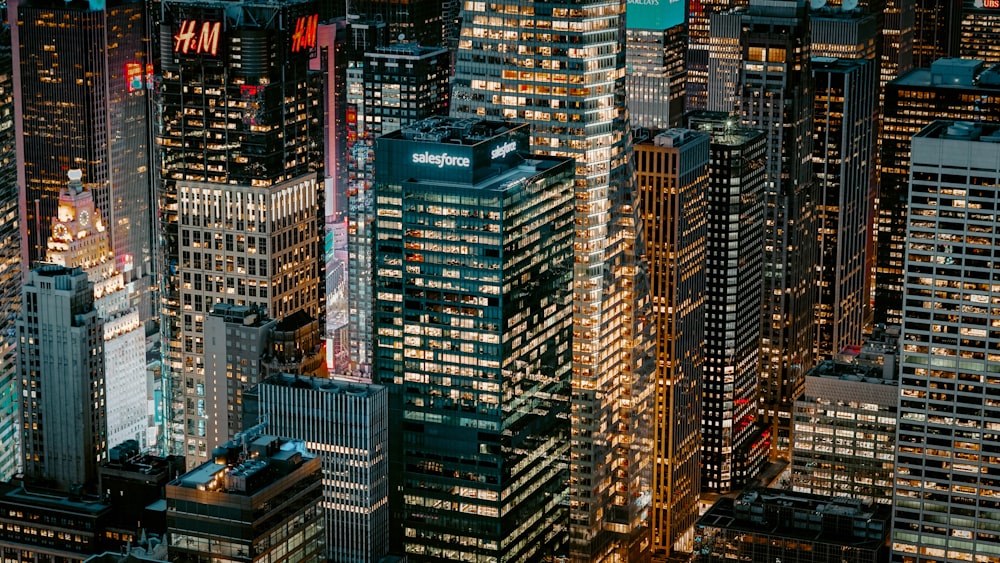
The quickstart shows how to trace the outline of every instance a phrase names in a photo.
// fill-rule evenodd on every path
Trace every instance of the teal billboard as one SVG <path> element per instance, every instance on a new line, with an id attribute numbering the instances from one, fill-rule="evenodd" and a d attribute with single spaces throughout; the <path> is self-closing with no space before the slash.
<path id="1" fill-rule="evenodd" d="M 626 26 L 630 29 L 663 30 L 685 23 L 685 4 L 686 0 L 627 0 Z"/>

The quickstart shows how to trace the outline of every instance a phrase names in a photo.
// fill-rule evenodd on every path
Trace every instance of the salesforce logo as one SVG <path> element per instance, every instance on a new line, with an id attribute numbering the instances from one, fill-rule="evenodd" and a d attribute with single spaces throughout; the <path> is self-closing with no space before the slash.
<path id="1" fill-rule="evenodd" d="M 493 149 L 491 153 L 491 159 L 495 160 L 496 159 L 504 158 L 509 154 L 517 150 L 517 145 L 515 141 L 510 141 Z"/>
<path id="2" fill-rule="evenodd" d="M 446 166 L 451 167 L 459 167 L 466 168 L 471 166 L 471 159 L 464 157 L 452 156 L 447 153 L 437 154 L 432 154 L 426 151 L 422 153 L 416 153 L 412 155 L 412 162 L 415 164 L 427 164 L 442 168 Z"/>

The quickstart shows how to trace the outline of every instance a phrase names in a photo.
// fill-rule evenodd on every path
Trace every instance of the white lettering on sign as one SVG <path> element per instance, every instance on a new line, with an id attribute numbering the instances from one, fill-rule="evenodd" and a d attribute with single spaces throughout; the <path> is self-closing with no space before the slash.
<path id="1" fill-rule="evenodd" d="M 416 164 L 427 164 L 434 165 L 441 169 L 446 166 L 453 167 L 471 167 L 471 162 L 470 158 L 453 156 L 446 153 L 438 154 L 432 154 L 427 151 L 422 153 L 416 153 L 412 155 L 412 162 Z"/>
<path id="2" fill-rule="evenodd" d="M 491 153 L 491 159 L 497 159 L 506 157 L 509 154 L 517 150 L 517 145 L 515 141 L 510 141 L 493 149 Z"/>

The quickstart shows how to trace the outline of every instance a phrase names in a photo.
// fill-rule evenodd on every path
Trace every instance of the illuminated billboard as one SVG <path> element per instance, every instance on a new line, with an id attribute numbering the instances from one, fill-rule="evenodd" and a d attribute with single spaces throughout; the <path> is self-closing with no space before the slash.
<path id="1" fill-rule="evenodd" d="M 686 0 L 627 0 L 626 26 L 630 29 L 663 30 L 685 23 L 686 15 Z"/>

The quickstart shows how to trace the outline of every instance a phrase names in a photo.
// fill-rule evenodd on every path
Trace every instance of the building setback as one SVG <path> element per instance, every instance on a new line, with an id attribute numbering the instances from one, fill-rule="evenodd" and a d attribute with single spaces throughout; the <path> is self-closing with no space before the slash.
<path id="1" fill-rule="evenodd" d="M 573 166 L 569 157 L 528 156 L 528 124 L 435 117 L 380 138 L 376 146 L 375 380 L 390 388 L 390 497 L 395 548 L 427 562 L 461 559 L 534 560 L 565 554 L 568 540 L 568 488 L 570 453 L 571 288 L 573 252 Z"/>

